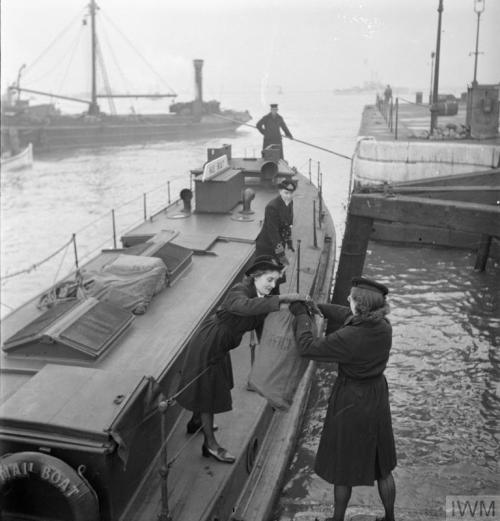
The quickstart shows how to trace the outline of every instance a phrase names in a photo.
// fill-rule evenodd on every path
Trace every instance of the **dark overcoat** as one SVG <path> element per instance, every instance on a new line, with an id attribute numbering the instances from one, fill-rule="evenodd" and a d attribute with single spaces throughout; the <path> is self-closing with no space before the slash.
<path id="1" fill-rule="evenodd" d="M 229 351 L 240 344 L 243 334 L 254 329 L 261 330 L 267 313 L 279 310 L 279 296 L 258 297 L 253 280 L 248 278 L 232 287 L 219 309 L 204 321 L 187 346 L 179 389 L 189 386 L 176 398 L 182 407 L 195 412 L 221 413 L 232 409 L 231 390 L 233 386 L 232 366 Z M 202 372 L 204 373 L 190 385 L 191 381 Z"/>
<path id="2" fill-rule="evenodd" d="M 284 252 L 287 242 L 291 240 L 291 227 L 293 223 L 293 200 L 287 206 L 282 198 L 279 195 L 267 204 L 265 208 L 265 214 L 262 228 L 256 240 L 256 256 L 263 255 L 271 255 L 276 256 L 280 251 Z"/>
<path id="3" fill-rule="evenodd" d="M 292 135 L 287 126 L 283 118 L 279 114 L 273 115 L 272 113 L 268 113 L 259 120 L 256 125 L 257 128 L 264 137 L 263 142 L 263 149 L 270 145 L 280 145 L 281 151 L 281 158 L 283 158 L 282 137 L 280 130 L 281 128 L 287 137 L 292 138 Z"/>
<path id="4" fill-rule="evenodd" d="M 328 304 L 319 306 L 328 321 L 327 336 L 315 340 L 312 333 L 312 320 L 306 315 L 299 315 L 295 322 L 295 333 L 298 347 L 303 357 L 322 362 L 338 362 L 339 373 L 330 398 L 315 464 L 315 472 L 328 482 L 345 486 L 372 485 L 374 481 L 389 474 L 396 465 L 396 454 L 392 426 L 387 383 L 383 373 L 388 360 L 392 341 L 392 328 L 386 317 L 367 320 L 352 315 L 348 307 Z"/>

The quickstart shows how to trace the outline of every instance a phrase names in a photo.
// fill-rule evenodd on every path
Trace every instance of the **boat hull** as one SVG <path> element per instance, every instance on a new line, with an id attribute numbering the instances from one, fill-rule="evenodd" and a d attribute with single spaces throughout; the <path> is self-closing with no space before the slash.
<path id="1" fill-rule="evenodd" d="M 1 159 L 1 169 L 3 172 L 20 170 L 32 167 L 33 163 L 33 148 L 31 143 L 28 143 L 26 147 L 18 154 L 9 157 L 5 157 Z"/>
<path id="2" fill-rule="evenodd" d="M 252 118 L 247 112 L 237 112 L 230 111 L 219 115 L 215 114 L 203 116 L 201 120 L 197 121 L 191 117 L 180 115 L 151 115 L 111 116 L 100 119 L 86 116 L 78 117 L 64 116 L 52 119 L 45 124 L 34 124 L 20 120 L 7 122 L 2 132 L 9 134 L 16 133 L 22 147 L 32 143 L 36 153 L 52 152 L 82 148 L 90 148 L 150 142 L 170 141 L 223 134 L 232 132 Z"/>

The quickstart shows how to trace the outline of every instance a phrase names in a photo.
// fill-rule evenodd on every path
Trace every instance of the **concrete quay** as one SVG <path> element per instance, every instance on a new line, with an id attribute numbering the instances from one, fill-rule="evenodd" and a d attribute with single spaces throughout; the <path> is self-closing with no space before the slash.
<path id="1" fill-rule="evenodd" d="M 449 127 L 460 129 L 465 126 L 466 116 L 466 106 L 465 102 L 459 102 L 457 115 L 439 116 L 437 122 L 439 133 L 445 135 L 438 138 L 428 138 L 430 127 L 430 111 L 428 105 L 400 101 L 398 105 L 397 134 L 395 127 L 395 109 L 393 109 L 393 129 L 389 129 L 390 117 L 386 119 L 376 104 L 365 106 L 358 136 L 373 136 L 376 140 L 385 141 L 412 141 L 445 142 L 491 145 L 500 144 L 500 135 L 494 138 L 482 139 L 462 138 L 458 137 L 456 132 L 450 131 Z"/>

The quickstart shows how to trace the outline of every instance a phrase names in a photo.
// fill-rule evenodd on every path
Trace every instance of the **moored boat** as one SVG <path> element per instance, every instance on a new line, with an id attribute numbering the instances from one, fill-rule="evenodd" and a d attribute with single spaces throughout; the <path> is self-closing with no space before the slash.
<path id="1" fill-rule="evenodd" d="M 33 158 L 32 145 L 30 142 L 25 148 L 18 153 L 6 156 L 2 156 L 0 160 L 0 167 L 3 172 L 19 170 L 27 168 L 31 168 L 33 164 Z"/>
<path id="2" fill-rule="evenodd" d="M 315 186 L 269 149 L 262 158 L 233 158 L 228 146 L 209 150 L 205 167 L 193 170 L 194 204 L 191 210 L 191 190 L 182 190 L 182 200 L 167 206 L 121 237 L 123 247 L 106 250 L 79 269 L 78 278 L 69 277 L 48 292 L 9 314 L 2 322 L 2 401 L 0 408 L 2 507 L 3 518 L 113 520 L 150 519 L 158 514 L 178 520 L 228 519 L 235 513 L 253 512 L 252 493 L 267 464 L 272 463 L 265 476 L 278 476 L 292 446 L 293 433 L 306 398 L 311 371 L 305 373 L 289 413 L 276 412 L 265 399 L 245 388 L 250 365 L 247 337 L 232 356 L 237 385 L 233 394 L 235 410 L 217 418 L 222 442 L 238 457 L 233 466 L 201 459 L 201 438 L 185 436 L 186 413 L 174 402 L 185 347 L 205 317 L 214 310 L 234 282 L 239 281 L 252 259 L 266 203 L 276 195 L 276 183 L 284 179 L 297 178 L 294 233 L 295 253 L 290 255 L 287 286 L 325 300 L 328 294 L 335 253 L 334 226 Z M 127 265 L 141 266 L 161 260 L 166 267 L 166 284 L 145 309 L 132 305 L 136 315 L 116 304 L 115 295 L 89 294 L 87 282 L 105 276 L 111 266 L 122 269 Z M 280 448 L 279 462 L 270 457 L 273 445 Z M 272 487 L 266 487 L 268 501 L 272 500 Z M 283 446 L 283 432 L 289 441 Z"/>
<path id="3" fill-rule="evenodd" d="M 15 136 L 22 147 L 31 142 L 36 153 L 55 152 L 63 150 L 173 140 L 227 134 L 251 119 L 249 112 L 222 109 L 218 100 L 205 101 L 203 97 L 202 74 L 203 60 L 195 59 L 195 97 L 194 101 L 173 103 L 164 113 L 137 113 L 134 108 L 130 114 L 117 114 L 115 100 L 137 99 L 142 98 L 154 100 L 178 97 L 175 92 L 134 93 L 111 90 L 97 34 L 97 13 L 100 9 L 94 0 L 89 0 L 88 13 L 83 20 L 85 25 L 90 17 L 90 59 L 91 90 L 89 99 L 74 96 L 42 91 L 36 85 L 28 87 L 21 85 L 21 78 L 25 65 L 20 68 L 16 82 L 10 86 L 2 106 L 2 136 Z M 77 114 L 63 114 L 53 103 L 54 98 L 88 106 L 85 111 Z M 30 106 L 30 101 L 19 97 L 23 94 L 49 97 L 51 102 Z M 110 103 L 109 113 L 105 113 L 98 104 L 102 99 Z M 104 80 L 102 92 L 97 88 L 98 71 Z"/>

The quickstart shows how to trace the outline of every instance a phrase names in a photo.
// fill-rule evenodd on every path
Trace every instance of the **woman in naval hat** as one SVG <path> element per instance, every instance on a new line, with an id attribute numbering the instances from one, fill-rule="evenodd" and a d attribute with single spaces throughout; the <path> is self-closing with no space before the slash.
<path id="1" fill-rule="evenodd" d="M 220 307 L 204 321 L 188 345 L 183 365 L 181 381 L 179 385 L 181 392 L 177 399 L 180 405 L 194 413 L 187 427 L 189 434 L 202 428 L 204 435 L 202 454 L 206 457 L 212 457 L 221 462 L 232 463 L 236 460 L 227 450 L 220 446 L 214 435 L 213 414 L 230 411 L 232 407 L 231 392 L 233 385 L 233 376 L 229 351 L 239 346 L 245 332 L 256 329 L 259 335 L 267 313 L 280 310 L 280 303 L 287 303 L 297 300 L 305 300 L 306 296 L 295 293 L 274 296 L 270 294 L 281 274 L 283 267 L 273 256 L 261 256 L 256 258 L 246 272 L 243 281 L 232 287 Z"/>
<path id="2" fill-rule="evenodd" d="M 338 363 L 338 374 L 330 399 L 315 463 L 315 472 L 321 477 L 334 485 L 334 516 L 328 520 L 343 521 L 353 486 L 370 485 L 377 481 L 379 494 L 385 510 L 385 521 L 394 521 L 395 485 L 392 472 L 396 465 L 396 454 L 392 426 L 387 383 L 383 373 L 388 361 L 392 340 L 392 329 L 387 317 L 389 309 L 386 299 L 388 288 L 382 284 L 367 278 L 359 277 L 352 280 L 352 286 L 348 299 L 349 306 L 322 304 L 318 306 L 327 320 L 326 336 L 315 339 L 312 332 L 312 322 L 306 304 L 298 302 L 290 304 L 290 310 L 295 316 L 295 337 L 302 356 L 316 361 Z"/>

